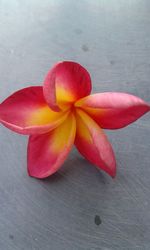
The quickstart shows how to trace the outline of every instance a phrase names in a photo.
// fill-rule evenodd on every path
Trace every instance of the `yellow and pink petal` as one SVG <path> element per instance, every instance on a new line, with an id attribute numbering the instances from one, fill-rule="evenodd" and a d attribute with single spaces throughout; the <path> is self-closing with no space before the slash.
<path id="1" fill-rule="evenodd" d="M 51 109 L 55 110 L 53 111 L 58 111 L 64 107 L 65 103 L 69 104 L 68 105 L 85 96 L 89 95 L 91 91 L 91 79 L 89 74 L 86 69 L 79 64 L 74 62 L 69 61 L 65 61 L 57 64 L 49 71 L 44 82 L 44 87 L 43 89 L 45 98 Z"/>
<path id="2" fill-rule="evenodd" d="M 135 121 L 143 115 L 150 110 L 150 105 L 138 97 L 135 96 L 130 94 L 124 93 L 107 92 L 105 93 L 101 93 L 90 95 L 84 98 L 83 98 L 76 102 L 75 106 L 81 108 L 89 114 L 102 128 L 109 129 L 116 129 L 124 127 Z"/>
<path id="3" fill-rule="evenodd" d="M 111 145 L 108 140 L 102 129 L 100 128 L 92 118 L 83 111 L 79 109 L 78 108 L 76 112 L 77 130 L 76 135 L 75 144 L 80 153 L 86 158 L 93 164 L 97 166 L 98 168 L 103 170 L 109 174 L 110 176 L 115 177 L 116 173 L 116 165 L 115 158 Z"/>
<path id="4" fill-rule="evenodd" d="M 61 166 L 64 162 L 68 155 L 73 145 L 75 137 L 76 129 L 76 124 L 75 117 L 71 113 L 66 120 L 66 121 L 61 124 L 60 126 L 53 130 L 48 133 L 41 135 L 34 135 L 30 136 L 29 140 L 28 149 L 28 171 L 29 175 L 38 178 L 44 178 L 49 176 L 56 172 Z"/>
<path id="5" fill-rule="evenodd" d="M 45 100 L 43 94 L 43 88 L 40 86 L 35 86 L 31 87 L 25 88 L 16 92 L 10 96 L 3 102 L 0 105 L 0 122 L 7 127 L 12 130 L 18 133 L 25 134 L 38 134 L 45 133 L 53 129 L 63 122 L 66 118 L 68 114 L 67 112 L 63 113 L 64 112 L 55 112 L 50 109 Z"/>

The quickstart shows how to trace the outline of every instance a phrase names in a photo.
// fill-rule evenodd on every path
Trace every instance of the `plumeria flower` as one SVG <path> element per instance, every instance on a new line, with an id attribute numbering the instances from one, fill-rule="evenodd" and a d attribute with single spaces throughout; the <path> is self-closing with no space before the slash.
<path id="1" fill-rule="evenodd" d="M 28 146 L 28 154 L 27 158 L 28 164 L 28 172 L 31 177 L 44 178 L 50 176 L 58 170 L 64 162 L 72 148 L 74 143 L 80 153 L 93 164 L 106 172 L 113 177 L 116 175 L 116 163 L 113 150 L 105 134 L 103 129 L 118 129 L 126 126 L 133 122 L 150 110 L 150 106 L 140 98 L 126 93 L 107 92 L 103 93 L 91 94 L 91 79 L 89 74 L 86 69 L 79 64 L 74 62 L 65 61 L 57 64 L 49 71 L 45 79 L 43 86 L 33 86 L 22 89 L 13 94 L 0 104 L 0 120 L 3 125 L 12 130 L 21 134 L 30 135 Z"/>

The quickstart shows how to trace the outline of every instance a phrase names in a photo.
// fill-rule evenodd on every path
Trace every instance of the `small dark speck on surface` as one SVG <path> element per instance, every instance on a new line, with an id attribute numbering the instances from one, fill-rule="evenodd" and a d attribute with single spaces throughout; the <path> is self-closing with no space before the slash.
<path id="1" fill-rule="evenodd" d="M 99 215 L 95 215 L 95 219 L 94 220 L 96 225 L 100 225 L 102 222 Z"/>
<path id="2" fill-rule="evenodd" d="M 84 52 L 90 51 L 89 50 L 89 49 L 87 45 L 83 44 L 82 47 L 81 47 Z"/>
<path id="3" fill-rule="evenodd" d="M 82 30 L 80 29 L 75 29 L 75 31 L 74 29 L 75 33 L 79 35 L 82 34 Z"/>
<path id="4" fill-rule="evenodd" d="M 15 237 L 11 234 L 9 234 L 9 238 L 13 240 L 14 238 Z"/>
<path id="5" fill-rule="evenodd" d="M 113 65 L 115 64 L 115 61 L 114 60 L 110 60 L 110 64 Z"/>

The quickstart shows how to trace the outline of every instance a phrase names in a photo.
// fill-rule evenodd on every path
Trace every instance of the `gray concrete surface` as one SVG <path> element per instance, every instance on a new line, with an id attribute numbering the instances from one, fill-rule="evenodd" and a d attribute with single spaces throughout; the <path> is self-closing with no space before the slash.
<path id="1" fill-rule="evenodd" d="M 27 137 L 18 135 L 1 126 L 0 131 L 0 250 L 146 250 L 150 250 L 150 117 L 148 113 L 135 123 L 128 127 L 121 130 L 107 132 L 116 154 L 117 162 L 117 176 L 114 181 L 104 173 L 99 171 L 79 155 L 74 149 L 60 171 L 50 178 L 43 180 L 39 180 L 28 177 L 26 170 L 26 155 Z M 113 91 L 130 92 L 150 102 L 150 0 L 89 0 L 85 1 L 67 0 L 0 0 L 0 101 L 16 90 L 31 85 L 41 84 L 48 69 L 56 62 L 62 60 L 74 60 L 84 65 L 91 74 L 93 82 L 93 92 Z"/>

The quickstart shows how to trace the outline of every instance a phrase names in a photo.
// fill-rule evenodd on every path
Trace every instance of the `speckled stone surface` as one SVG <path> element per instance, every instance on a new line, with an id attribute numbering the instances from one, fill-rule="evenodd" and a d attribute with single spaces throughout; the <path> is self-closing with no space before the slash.
<path id="1" fill-rule="evenodd" d="M 26 148 L 28 138 L 14 133 L 1 126 L 0 131 L 0 250 L 150 250 L 150 244 L 150 115 L 147 114 L 135 123 L 121 130 L 111 131 L 106 131 L 116 153 L 117 165 L 117 176 L 114 180 L 85 160 L 74 149 L 60 171 L 53 176 L 44 180 L 39 180 L 28 177 L 26 170 Z M 41 84 L 48 69 L 56 62 L 62 60 L 72 60 L 80 63 L 87 68 L 91 75 L 93 83 L 93 92 L 115 91 L 128 92 L 141 97 L 146 101 L 150 101 L 150 0 L 144 0 L 92 0 L 77 1 L 73 0 L 0 0 L 0 102 L 14 91 L 28 86 Z"/>

